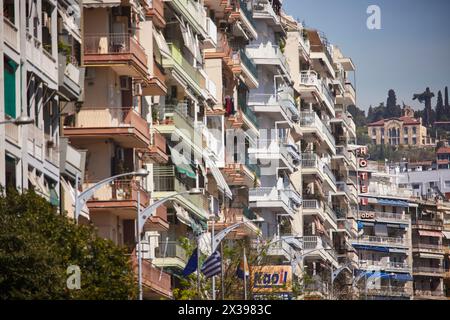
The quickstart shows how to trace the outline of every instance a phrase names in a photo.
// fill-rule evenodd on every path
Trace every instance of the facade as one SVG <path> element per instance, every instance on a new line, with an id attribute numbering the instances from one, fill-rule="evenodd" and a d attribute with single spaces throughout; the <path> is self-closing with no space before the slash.
<path id="1" fill-rule="evenodd" d="M 410 108 L 405 106 L 403 110 L 403 116 L 398 118 L 384 119 L 368 124 L 368 135 L 374 145 L 387 145 L 396 146 L 400 145 L 417 146 L 430 146 L 434 145 L 433 141 L 427 134 L 427 129 L 422 124 L 422 118 L 415 119 L 413 114 L 410 113 Z"/>

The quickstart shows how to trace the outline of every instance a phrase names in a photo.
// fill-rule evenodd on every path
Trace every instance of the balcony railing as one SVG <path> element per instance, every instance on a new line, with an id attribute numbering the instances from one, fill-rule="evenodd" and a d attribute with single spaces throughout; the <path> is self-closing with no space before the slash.
<path id="1" fill-rule="evenodd" d="M 103 186 L 96 191 L 92 199 L 94 201 L 137 201 L 137 192 L 140 191 L 140 201 L 142 206 L 148 205 L 149 201 L 148 193 L 141 187 L 140 182 L 134 179 L 130 180 L 120 179 L 112 182 Z M 86 183 L 85 188 L 89 187 L 93 185 L 98 182 L 90 179 Z"/>
<path id="2" fill-rule="evenodd" d="M 211 40 L 214 45 L 217 45 L 218 36 L 217 33 L 217 27 L 211 18 L 207 17 L 205 21 L 206 21 L 206 31 L 208 36 Z"/>
<path id="3" fill-rule="evenodd" d="M 314 71 L 302 71 L 300 75 L 300 84 L 307 86 L 312 86 L 316 87 L 317 91 L 322 94 L 323 97 L 327 103 L 327 105 L 331 108 L 335 107 L 334 106 L 334 99 L 329 89 L 325 83 L 324 84 L 323 80 L 318 78 L 318 74 Z"/>
<path id="4" fill-rule="evenodd" d="M 259 124 L 257 118 L 255 114 L 249 107 L 246 102 L 239 101 L 239 106 L 241 110 L 245 116 L 257 129 L 259 128 Z"/>
<path id="5" fill-rule="evenodd" d="M 421 225 L 433 227 L 443 227 L 443 220 L 425 220 L 419 219 L 417 220 L 413 220 L 412 223 L 414 225 Z"/>
<path id="6" fill-rule="evenodd" d="M 193 82 L 200 86 L 203 80 L 203 77 L 197 68 L 194 67 L 193 64 L 188 61 L 182 54 L 181 50 L 175 44 L 171 43 L 167 43 L 170 49 L 172 58 L 175 63 L 191 78 Z"/>
<path id="7" fill-rule="evenodd" d="M 3 32 L 3 36 L 7 43 L 9 43 L 13 48 L 17 49 L 18 47 L 18 30 L 16 26 L 10 21 L 6 18 L 4 18 L 3 21 L 3 27 L 4 25 Z"/>
<path id="8" fill-rule="evenodd" d="M 185 249 L 176 241 L 160 241 L 158 247 L 155 251 L 155 257 L 158 258 L 177 258 L 186 263 L 188 258 Z"/>
<path id="9" fill-rule="evenodd" d="M 422 273 L 439 274 L 443 274 L 445 271 L 443 267 L 435 266 L 437 267 L 423 266 L 413 266 L 413 272 L 418 273 Z"/>
<path id="10" fill-rule="evenodd" d="M 333 209 L 330 207 L 325 203 L 318 200 L 312 199 L 304 199 L 302 205 L 304 210 L 322 210 L 324 214 L 325 214 L 335 223 L 337 223 L 337 217 Z"/>
<path id="11" fill-rule="evenodd" d="M 326 137 L 330 142 L 334 147 L 336 143 L 334 136 L 331 133 L 328 127 L 326 126 L 315 112 L 301 112 L 300 115 L 300 126 L 315 128 L 326 135 Z"/>
<path id="12" fill-rule="evenodd" d="M 439 252 L 439 253 L 444 251 L 444 247 L 442 245 L 438 244 L 433 244 L 417 243 L 413 243 L 412 246 L 415 250 L 416 249 L 433 252 Z"/>
<path id="13" fill-rule="evenodd" d="M 284 203 L 289 208 L 293 209 L 294 203 L 301 203 L 302 200 L 300 195 L 296 191 L 292 189 L 287 189 L 277 190 L 276 188 L 264 187 L 259 188 L 255 188 L 249 189 L 249 199 L 251 202 L 256 201 L 276 201 L 274 202 L 280 201 Z"/>
<path id="14" fill-rule="evenodd" d="M 279 65 L 286 71 L 284 72 L 289 72 L 289 67 L 287 62 L 286 57 L 281 50 L 279 46 L 275 45 L 271 45 L 270 43 L 268 44 L 250 45 L 246 46 L 246 52 L 249 57 L 255 60 L 255 64 L 272 64 Z"/>
<path id="15" fill-rule="evenodd" d="M 297 121 L 299 116 L 299 112 L 295 104 L 295 102 L 292 96 L 289 96 L 289 94 L 280 92 L 281 93 L 275 94 L 254 93 L 249 95 L 248 102 L 249 105 L 257 107 L 270 107 L 279 106 L 281 110 L 285 117 L 293 121 Z"/>
<path id="16" fill-rule="evenodd" d="M 381 219 L 386 220 L 397 221 L 408 222 L 409 220 L 404 215 L 396 213 L 385 212 L 375 211 L 360 211 L 359 215 L 361 219 Z"/>
<path id="17" fill-rule="evenodd" d="M 374 266 L 382 268 L 380 269 L 400 270 L 409 270 L 410 267 L 409 267 L 408 263 L 404 262 L 381 261 L 368 260 L 359 260 L 359 263 L 361 267 L 365 267 Z"/>
<path id="18" fill-rule="evenodd" d="M 303 243 L 304 253 L 307 255 L 308 251 L 322 249 L 327 253 L 335 260 L 337 261 L 337 255 L 330 241 L 324 237 L 316 236 L 304 236 L 303 239 Z"/>
<path id="19" fill-rule="evenodd" d="M 239 6 L 240 10 L 244 15 L 249 22 L 256 31 L 256 27 L 255 20 L 254 20 L 252 12 L 248 9 L 247 4 L 247 2 L 243 0 L 239 0 Z"/>
<path id="20" fill-rule="evenodd" d="M 380 286 L 378 287 L 372 288 L 368 288 L 367 291 L 367 295 L 374 296 L 390 296 L 403 297 L 407 297 L 411 295 L 412 293 L 411 289 L 407 288 L 408 287 L 396 286 Z"/>
<path id="21" fill-rule="evenodd" d="M 202 3 L 190 0 L 171 0 L 177 7 L 183 11 L 183 16 L 188 19 L 191 25 L 196 29 L 198 33 L 206 33 L 206 11 Z"/>
<path id="22" fill-rule="evenodd" d="M 358 242 L 375 243 L 391 245 L 399 245 L 406 246 L 408 243 L 407 239 L 400 237 L 392 237 L 376 236 L 372 236 L 364 235 L 358 238 Z"/>
<path id="23" fill-rule="evenodd" d="M 428 290 L 420 289 L 416 289 L 414 290 L 414 294 L 415 296 L 428 297 L 444 297 L 445 295 L 443 290 Z"/>
<path id="24" fill-rule="evenodd" d="M 241 63 L 248 69 L 252 76 L 256 79 L 258 79 L 257 70 L 257 68 L 255 64 L 247 55 L 243 49 L 239 49 L 239 51 L 234 54 L 237 54 Z"/>

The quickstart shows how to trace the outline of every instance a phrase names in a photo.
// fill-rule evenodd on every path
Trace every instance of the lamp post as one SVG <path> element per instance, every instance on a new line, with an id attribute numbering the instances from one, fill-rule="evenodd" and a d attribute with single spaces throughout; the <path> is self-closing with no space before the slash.
<path id="1" fill-rule="evenodd" d="M 226 228 L 220 232 L 216 235 L 212 232 L 211 241 L 211 251 L 212 253 L 216 251 L 219 245 L 224 238 L 231 232 L 235 229 L 242 225 L 253 222 L 261 222 L 265 220 L 262 218 L 256 218 L 258 219 L 249 220 L 236 223 Z M 215 280 L 213 275 L 212 282 L 212 300 L 216 300 L 215 284 Z M 245 274 L 244 277 L 245 279 Z"/>
<path id="2" fill-rule="evenodd" d="M 138 280 L 139 300 L 143 300 L 142 274 L 142 265 L 141 244 L 141 240 L 144 227 L 145 223 L 149 218 L 155 214 L 157 208 L 166 202 L 173 199 L 178 196 L 186 194 L 194 195 L 197 194 L 203 194 L 203 189 L 197 188 L 193 188 L 192 190 L 186 191 L 181 192 L 168 196 L 158 200 L 141 211 L 140 208 L 140 194 L 138 190 L 137 198 L 138 197 L 136 226 L 137 232 L 136 231 L 137 238 L 137 242 L 138 276 Z"/>
<path id="3" fill-rule="evenodd" d="M 78 195 L 78 188 L 79 178 L 78 173 L 76 177 L 75 196 L 75 204 L 74 213 L 75 223 L 78 223 L 78 220 L 82 206 L 93 196 L 96 191 L 106 184 L 111 182 L 118 178 L 126 176 L 137 176 L 144 177 L 149 174 L 147 170 L 143 169 L 139 169 L 138 171 L 120 174 L 104 179 L 85 190 Z"/>
<path id="4" fill-rule="evenodd" d="M 31 118 L 25 115 L 22 115 L 17 118 L 8 120 L 0 121 L 0 125 L 3 124 L 9 124 L 11 123 L 17 125 L 17 126 L 30 124 L 34 123 L 34 119 Z"/>

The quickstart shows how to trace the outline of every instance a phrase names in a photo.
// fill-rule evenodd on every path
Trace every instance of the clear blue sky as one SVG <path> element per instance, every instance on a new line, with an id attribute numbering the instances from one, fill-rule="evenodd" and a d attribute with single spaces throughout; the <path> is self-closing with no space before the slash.
<path id="1" fill-rule="evenodd" d="M 283 7 L 286 13 L 305 23 L 307 27 L 315 28 L 324 32 L 330 42 L 339 46 L 345 55 L 352 58 L 357 67 L 356 80 L 359 107 L 365 110 L 371 105 L 377 106 L 381 102 L 386 103 L 388 89 L 396 90 L 398 104 L 402 105 L 402 100 L 415 108 L 422 107 L 417 101 L 412 101 L 413 93 L 423 92 L 428 85 L 437 97 L 438 90 L 443 90 L 446 85 L 450 87 L 450 0 L 284 0 Z M 381 10 L 381 30 L 370 30 L 365 26 L 368 16 L 366 12 L 368 5 L 378 5 Z M 436 105 L 436 98 L 433 98 L 432 105 Z"/>

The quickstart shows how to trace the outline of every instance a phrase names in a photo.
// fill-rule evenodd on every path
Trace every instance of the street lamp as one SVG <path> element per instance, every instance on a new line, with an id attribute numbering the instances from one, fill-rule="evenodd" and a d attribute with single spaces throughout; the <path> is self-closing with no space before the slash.
<path id="1" fill-rule="evenodd" d="M 158 200 L 141 211 L 140 208 L 140 193 L 138 190 L 137 197 L 137 227 L 136 225 L 137 233 L 137 242 L 138 276 L 138 280 L 139 300 L 143 300 L 142 274 L 142 266 L 141 243 L 141 239 L 144 227 L 146 221 L 155 214 L 157 208 L 167 201 L 175 199 L 178 196 L 186 194 L 193 195 L 203 194 L 204 193 L 203 189 L 199 188 L 192 188 L 192 189 L 174 194 L 163 198 Z"/>
<path id="2" fill-rule="evenodd" d="M 132 172 L 120 174 L 107 178 L 95 184 L 82 192 L 78 195 L 78 188 L 79 178 L 78 173 L 76 177 L 75 198 L 75 204 L 74 213 L 75 223 L 78 223 L 78 219 L 80 214 L 81 209 L 88 200 L 93 196 L 95 192 L 103 186 L 113 181 L 118 178 L 126 176 L 146 177 L 150 173 L 146 170 L 141 168 L 139 170 Z"/>
<path id="3" fill-rule="evenodd" d="M 34 123 L 34 119 L 31 118 L 25 115 L 21 115 L 17 118 L 3 121 L 0 121 L 0 124 L 7 124 L 11 123 L 17 125 L 17 126 L 30 124 Z"/>

